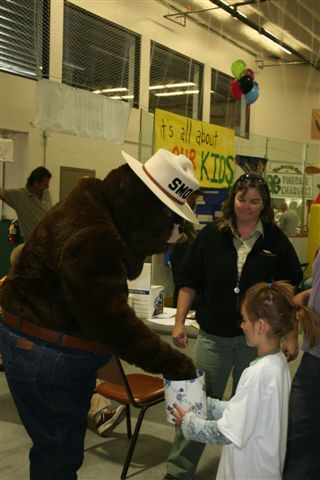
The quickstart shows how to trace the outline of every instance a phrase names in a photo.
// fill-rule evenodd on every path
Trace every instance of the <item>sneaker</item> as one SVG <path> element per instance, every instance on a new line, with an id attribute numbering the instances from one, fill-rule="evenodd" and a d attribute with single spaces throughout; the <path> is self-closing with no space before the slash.
<path id="1" fill-rule="evenodd" d="M 100 411 L 95 415 L 95 419 L 97 432 L 100 436 L 107 436 L 126 416 L 126 410 L 125 406 L 121 405 L 115 410 L 113 410 L 108 407 L 106 407 Z"/>

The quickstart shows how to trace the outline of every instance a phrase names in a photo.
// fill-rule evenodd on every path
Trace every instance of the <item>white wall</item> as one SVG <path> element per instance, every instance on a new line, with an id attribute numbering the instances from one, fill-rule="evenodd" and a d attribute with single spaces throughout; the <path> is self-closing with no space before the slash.
<path id="1" fill-rule="evenodd" d="M 282 138 L 289 140 L 312 143 L 310 136 L 311 108 L 320 108 L 320 73 L 305 66 L 287 66 L 258 69 L 255 64 L 255 58 L 218 36 L 188 21 L 185 28 L 164 19 L 169 10 L 157 1 L 85 0 L 73 0 L 73 3 L 94 13 L 126 27 L 142 35 L 143 52 L 148 53 L 151 39 L 204 63 L 208 70 L 213 67 L 231 75 L 230 66 L 236 58 L 242 58 L 256 73 L 256 78 L 260 85 L 260 97 L 251 108 L 251 133 Z M 19 157 L 19 174 L 17 178 L 11 166 L 11 175 L 6 175 L 5 188 L 15 187 L 23 174 L 23 185 L 30 170 L 43 163 L 52 173 L 51 190 L 54 202 L 59 199 L 59 165 L 95 169 L 98 177 L 103 177 L 114 167 L 122 163 L 120 149 L 125 149 L 134 156 L 138 156 L 140 113 L 138 109 L 132 109 L 126 137 L 125 145 L 108 144 L 100 140 L 78 138 L 74 136 L 50 133 L 46 139 L 33 125 L 36 81 L 26 79 L 0 72 L 1 92 L 1 111 L 0 128 L 29 133 L 24 157 Z M 61 77 L 63 19 L 63 0 L 55 0 L 52 4 L 50 73 L 53 80 L 59 81 Z M 144 55 L 141 71 L 141 107 L 147 110 L 148 97 L 149 59 L 148 55 Z M 209 110 L 207 104 L 204 109 L 204 120 L 207 120 Z"/>

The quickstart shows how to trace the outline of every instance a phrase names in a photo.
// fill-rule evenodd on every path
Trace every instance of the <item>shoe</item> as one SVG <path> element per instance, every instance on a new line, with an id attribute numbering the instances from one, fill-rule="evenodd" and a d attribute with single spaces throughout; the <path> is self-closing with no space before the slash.
<path id="1" fill-rule="evenodd" d="M 113 410 L 108 407 L 104 408 L 95 415 L 96 429 L 98 434 L 103 437 L 108 435 L 126 416 L 126 410 L 125 406 L 121 405 L 115 410 Z"/>
<path id="2" fill-rule="evenodd" d="M 180 480 L 176 477 L 175 477 L 172 475 L 168 473 L 163 477 L 163 480 Z"/>

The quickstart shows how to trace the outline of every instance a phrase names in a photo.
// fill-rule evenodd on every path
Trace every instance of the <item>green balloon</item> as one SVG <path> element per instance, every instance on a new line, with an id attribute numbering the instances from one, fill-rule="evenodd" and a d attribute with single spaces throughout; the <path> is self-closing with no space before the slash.
<path id="1" fill-rule="evenodd" d="M 247 69 L 247 65 L 246 64 L 243 60 L 239 59 L 233 62 L 231 66 L 231 71 L 233 75 L 236 79 L 238 79 L 242 76 L 243 72 Z"/>

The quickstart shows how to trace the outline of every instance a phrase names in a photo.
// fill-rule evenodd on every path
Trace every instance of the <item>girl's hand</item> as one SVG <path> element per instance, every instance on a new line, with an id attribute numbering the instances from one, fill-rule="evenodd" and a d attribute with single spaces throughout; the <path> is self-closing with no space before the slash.
<path id="1" fill-rule="evenodd" d="M 174 408 L 171 412 L 171 414 L 173 418 L 174 423 L 179 426 L 182 424 L 183 420 L 185 414 L 191 411 L 192 411 L 192 407 L 188 407 L 190 408 L 187 410 L 182 409 L 178 404 L 173 404 Z"/>

